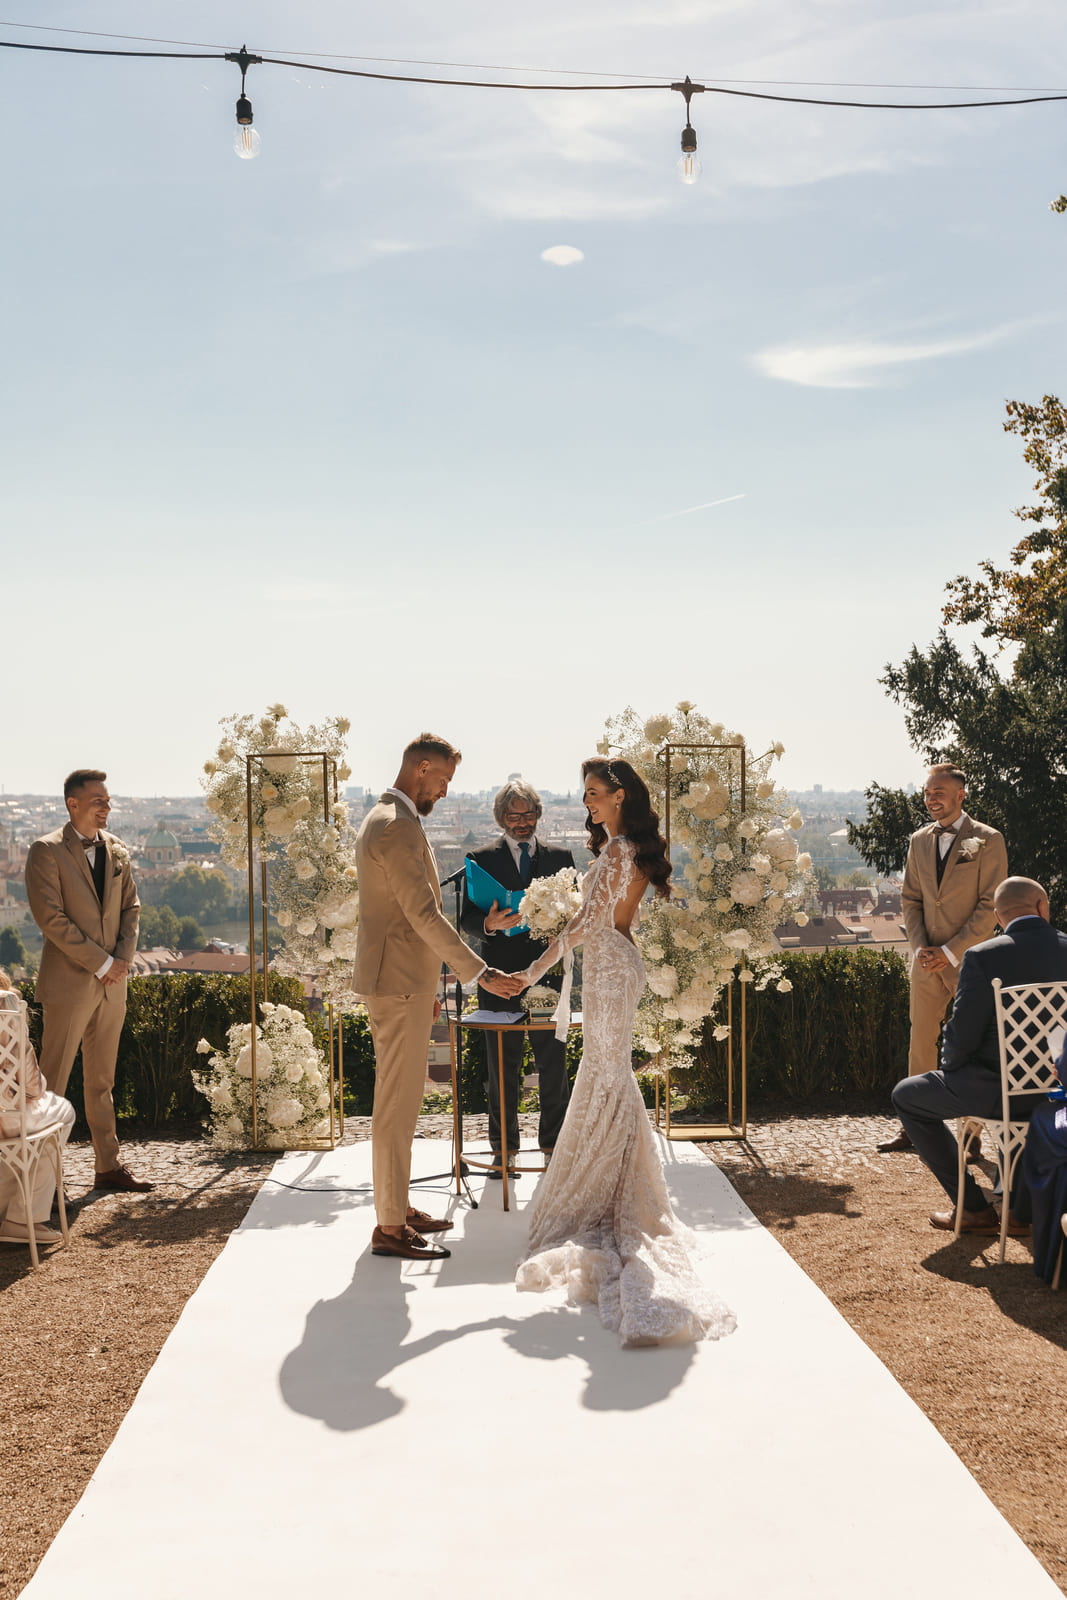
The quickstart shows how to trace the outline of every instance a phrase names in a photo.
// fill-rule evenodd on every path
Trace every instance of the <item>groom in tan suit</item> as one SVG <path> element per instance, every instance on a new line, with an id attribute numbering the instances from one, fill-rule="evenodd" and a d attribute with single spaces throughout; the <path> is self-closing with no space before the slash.
<path id="1" fill-rule="evenodd" d="M 70 820 L 63 828 L 31 844 L 25 874 L 30 910 L 45 939 L 34 997 L 43 1008 L 44 1022 L 40 1068 L 50 1091 L 63 1097 L 77 1052 L 81 1046 L 85 1113 L 93 1137 L 97 1188 L 144 1192 L 154 1185 L 136 1179 L 120 1161 L 112 1093 L 119 1040 L 126 1012 L 127 976 L 137 943 L 140 905 L 128 855 L 118 839 L 103 830 L 111 812 L 105 772 L 79 768 L 65 779 L 64 796 Z"/>
<path id="2" fill-rule="evenodd" d="M 443 914 L 436 862 L 420 821 L 446 793 L 462 755 L 447 740 L 424 732 L 406 747 L 398 777 L 364 819 L 356 841 L 360 910 L 352 988 L 366 1000 L 374 1044 L 376 1066 L 372 1130 L 373 1186 L 377 1223 L 372 1236 L 372 1253 L 418 1259 L 447 1257 L 447 1249 L 431 1249 L 422 1235 L 452 1227 L 411 1207 L 408 1202 L 412 1142 L 423 1095 L 431 1028 L 441 1008 L 436 993 L 443 961 L 466 983 L 480 977 L 483 986 L 503 998 L 519 992 L 524 984 L 507 974 L 493 971 L 465 944 Z"/>
<path id="3" fill-rule="evenodd" d="M 994 892 L 1008 874 L 1006 844 L 1000 832 L 969 817 L 963 809 L 966 778 L 952 763 L 939 763 L 928 769 L 923 798 L 933 822 L 912 834 L 906 863 L 902 899 L 903 918 L 911 952 L 909 1077 L 934 1072 L 938 1066 L 937 1046 L 941 1025 L 954 999 L 960 962 L 968 949 L 991 938 L 995 927 Z M 884 1152 L 913 1148 L 909 1135 L 904 1131 L 877 1147 Z"/>

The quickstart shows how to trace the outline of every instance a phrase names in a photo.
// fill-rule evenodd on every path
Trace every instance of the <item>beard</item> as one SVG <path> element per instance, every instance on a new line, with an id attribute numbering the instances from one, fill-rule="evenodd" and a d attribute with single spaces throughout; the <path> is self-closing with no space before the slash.
<path id="1" fill-rule="evenodd" d="M 421 817 L 429 816 L 434 808 L 436 802 L 434 797 L 420 794 L 416 799 L 415 806 L 417 812 Z"/>

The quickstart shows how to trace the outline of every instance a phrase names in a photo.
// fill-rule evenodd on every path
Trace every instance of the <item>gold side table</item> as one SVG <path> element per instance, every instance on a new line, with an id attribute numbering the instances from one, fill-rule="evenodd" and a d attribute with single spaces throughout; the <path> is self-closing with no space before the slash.
<path id="1" fill-rule="evenodd" d="M 554 1031 L 555 1023 L 551 1017 L 531 1017 L 517 1023 L 499 1023 L 481 1019 L 473 1020 L 462 1017 L 449 1019 L 453 1113 L 453 1138 L 455 1191 L 458 1196 L 462 1191 L 462 1166 L 475 1167 L 483 1170 L 501 1172 L 503 1211 L 510 1211 L 510 1175 L 515 1172 L 544 1172 L 547 1160 L 536 1166 L 519 1166 L 510 1158 L 507 1144 L 505 1084 L 502 1037 L 505 1033 L 520 1033 Z M 460 1032 L 462 1028 L 486 1034 L 496 1034 L 499 1081 L 499 1103 L 501 1110 L 501 1142 L 500 1161 L 467 1155 L 462 1148 L 462 1127 L 459 1084 Z M 582 1018 L 580 1013 L 572 1013 L 569 1028 L 581 1027 Z"/>

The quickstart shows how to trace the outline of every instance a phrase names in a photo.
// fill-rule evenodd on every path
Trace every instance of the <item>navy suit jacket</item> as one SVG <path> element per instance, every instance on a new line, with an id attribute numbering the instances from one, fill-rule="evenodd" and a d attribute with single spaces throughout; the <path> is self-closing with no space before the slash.
<path id="1" fill-rule="evenodd" d="M 946 1074 L 966 1066 L 983 1067 L 999 1077 L 1000 1063 L 992 980 L 999 977 L 1005 986 L 1067 981 L 1067 936 L 1037 916 L 1016 920 L 1005 934 L 971 947 L 961 961 L 954 1006 L 942 1040 L 941 1067 Z"/>
<path id="2" fill-rule="evenodd" d="M 469 901 L 464 880 L 461 915 L 461 928 L 476 944 L 489 966 L 505 972 L 521 972 L 547 949 L 547 941 L 534 939 L 527 933 L 510 937 L 504 932 L 488 935 L 483 931 L 486 913 Z M 496 844 L 469 852 L 470 857 L 506 889 L 517 890 L 523 887 L 511 850 L 502 836 Z M 531 878 L 550 876 L 567 867 L 575 867 L 570 850 L 545 845 L 539 838 L 532 864 Z M 494 1008 L 490 1000 L 485 1000 L 488 1007 L 497 1009 L 514 1009 L 513 1001 L 500 1002 Z"/>

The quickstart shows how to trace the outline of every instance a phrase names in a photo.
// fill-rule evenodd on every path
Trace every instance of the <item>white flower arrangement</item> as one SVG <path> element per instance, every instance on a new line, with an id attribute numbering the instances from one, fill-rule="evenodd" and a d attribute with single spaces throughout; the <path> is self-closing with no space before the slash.
<path id="1" fill-rule="evenodd" d="M 575 868 L 564 868 L 553 875 L 532 879 L 519 905 L 519 912 L 532 937 L 549 941 L 558 935 L 580 908 L 582 899 L 579 874 Z"/>
<path id="2" fill-rule="evenodd" d="M 113 836 L 109 836 L 109 845 L 111 857 L 117 872 L 121 872 L 123 868 L 129 867 L 131 860 L 128 848 L 121 840 Z"/>
<path id="3" fill-rule="evenodd" d="M 535 985 L 528 989 L 522 998 L 522 1002 L 528 1012 L 537 1014 L 542 1013 L 550 1014 L 555 1010 L 560 998 L 559 993 L 550 987 L 542 985 Z"/>
<path id="4" fill-rule="evenodd" d="M 256 1094 L 259 1141 L 268 1148 L 284 1149 L 291 1141 L 305 1142 L 330 1136 L 330 1095 L 328 1069 L 302 1014 L 288 1006 L 263 1003 L 260 1008 L 264 1023 L 256 1029 Z M 217 1049 L 206 1039 L 199 1040 L 196 1053 L 209 1056 L 206 1071 L 192 1073 L 194 1085 L 210 1102 L 212 1144 L 222 1150 L 243 1150 L 253 1146 L 251 1023 L 232 1024 L 225 1049 Z"/>
<path id="5" fill-rule="evenodd" d="M 355 834 L 344 802 L 324 795 L 323 762 L 301 759 L 301 752 L 324 752 L 340 783 L 352 774 L 344 759 L 348 719 L 334 718 L 302 728 L 290 720 L 284 705 L 274 704 L 263 718 L 232 715 L 221 723 L 223 734 L 213 759 L 205 763 L 202 784 L 213 820 L 210 828 L 228 865 L 245 868 L 250 821 L 252 838 L 268 864 L 268 905 L 285 936 L 285 948 L 273 964 L 279 972 L 314 977 L 326 998 L 340 1011 L 352 1010 L 358 1002 L 349 982 L 358 913 L 358 887 L 354 857 Z M 252 755 L 252 818 L 246 810 L 246 761 Z"/>
<path id="6" fill-rule="evenodd" d="M 960 856 L 967 859 L 974 859 L 987 841 L 983 838 L 971 836 L 961 841 L 959 848 Z"/>
<path id="7" fill-rule="evenodd" d="M 802 903 L 812 861 L 798 852 L 795 833 L 804 821 L 769 773 L 785 749 L 777 742 L 759 756 L 750 755 L 746 740 L 745 811 L 741 810 L 741 751 L 733 748 L 699 749 L 671 754 L 672 855 L 675 866 L 670 900 L 655 900 L 635 935 L 648 971 L 648 986 L 636 1016 L 635 1041 L 647 1051 L 694 1044 L 704 1018 L 714 1013 L 726 985 L 735 977 L 762 990 L 772 983 L 786 994 L 791 987 L 774 957 L 774 929 L 785 913 Z M 663 744 L 734 744 L 741 736 L 704 717 L 690 701 L 680 701 L 673 714 L 642 719 L 630 708 L 607 723 L 605 749 L 626 759 L 648 783 L 654 808 L 663 816 L 665 805 L 665 764 L 658 756 Z M 718 1024 L 715 1037 L 726 1038 L 725 1024 Z"/>

